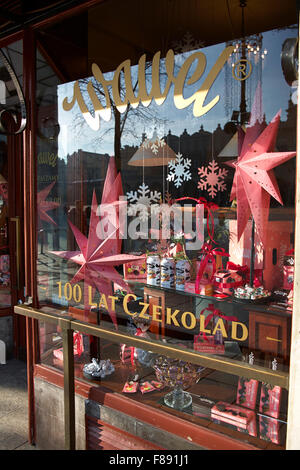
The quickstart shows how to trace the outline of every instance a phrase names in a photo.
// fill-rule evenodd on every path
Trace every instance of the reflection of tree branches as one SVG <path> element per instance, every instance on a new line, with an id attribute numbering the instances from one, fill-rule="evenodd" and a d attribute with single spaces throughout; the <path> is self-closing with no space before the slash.
<path id="1" fill-rule="evenodd" d="M 137 123 L 143 123 L 145 127 L 150 127 L 155 121 L 155 127 L 164 127 L 166 120 L 159 118 L 159 111 L 154 107 L 150 105 L 147 107 L 140 105 L 134 108 L 128 103 L 125 111 L 121 114 L 115 105 L 111 89 L 108 85 L 107 92 L 109 97 L 112 116 L 110 128 L 101 118 L 100 129 L 94 139 L 90 140 L 90 132 L 89 139 L 91 145 L 98 148 L 102 141 L 108 137 L 110 133 L 114 132 L 114 143 L 115 157 L 118 159 L 121 147 L 121 138 L 125 136 L 136 139 L 141 137 Z M 87 88 L 87 84 L 92 80 L 93 88 L 97 97 L 104 108 L 107 106 L 105 93 L 101 84 L 93 78 L 85 78 L 79 80 L 80 89 L 84 100 L 92 116 L 95 112 L 92 106 Z M 84 120 L 81 113 L 77 113 L 73 118 L 73 122 L 74 130 L 83 134 L 86 128 Z M 120 78 L 119 93 L 122 101 L 126 100 L 126 89 L 123 75 L 121 73 Z M 152 74 L 149 70 L 152 62 L 148 62 L 145 68 L 145 74 L 146 84 L 150 81 Z M 132 87 L 134 94 L 138 89 L 138 78 L 136 75 L 135 82 Z M 166 74 L 160 71 L 161 82 L 161 86 L 164 86 L 163 82 Z"/>

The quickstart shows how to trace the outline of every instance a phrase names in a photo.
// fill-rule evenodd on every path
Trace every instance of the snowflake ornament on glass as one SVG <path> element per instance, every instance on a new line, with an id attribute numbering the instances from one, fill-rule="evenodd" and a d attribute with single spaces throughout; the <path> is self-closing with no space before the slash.
<path id="1" fill-rule="evenodd" d="M 142 144 L 142 148 L 146 149 L 150 148 L 151 150 L 155 155 L 158 154 L 159 148 L 159 147 L 163 148 L 166 144 L 164 140 L 159 138 L 155 133 L 152 139 L 146 139 Z"/>
<path id="2" fill-rule="evenodd" d="M 202 48 L 205 44 L 203 41 L 194 39 L 192 35 L 188 30 L 183 36 L 181 40 L 179 40 L 173 41 L 171 45 L 175 52 L 178 53 L 183 53 Z"/>
<path id="3" fill-rule="evenodd" d="M 136 191 L 131 191 L 126 193 L 128 199 L 130 203 L 127 210 L 127 214 L 134 216 L 138 214 L 140 220 L 145 222 L 148 218 L 148 209 L 151 208 L 151 212 L 154 213 L 159 210 L 159 204 L 161 200 L 161 193 L 157 191 L 150 191 L 149 187 L 143 182 Z"/>
<path id="4" fill-rule="evenodd" d="M 198 183 L 198 188 L 202 190 L 206 190 L 213 199 L 218 192 L 226 190 L 226 185 L 223 179 L 228 175 L 228 170 L 222 169 L 218 166 L 218 163 L 213 160 L 213 161 L 208 164 L 208 167 L 204 167 L 198 168 L 198 173 L 200 176 L 200 180 Z"/>
<path id="5" fill-rule="evenodd" d="M 182 157 L 182 154 L 178 153 L 176 156 L 176 160 L 172 160 L 172 161 L 168 163 L 169 172 L 167 176 L 167 181 L 174 182 L 177 189 L 182 185 L 183 181 L 189 181 L 192 177 L 191 173 L 189 169 L 191 165 L 191 159 Z"/>

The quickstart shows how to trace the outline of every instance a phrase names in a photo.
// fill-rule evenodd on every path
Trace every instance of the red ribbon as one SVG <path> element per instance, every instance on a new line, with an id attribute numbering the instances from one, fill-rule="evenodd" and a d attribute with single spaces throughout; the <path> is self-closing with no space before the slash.
<path id="1" fill-rule="evenodd" d="M 204 327 L 205 329 L 211 320 L 211 319 L 217 316 L 223 319 L 227 322 L 228 321 L 237 321 L 238 319 L 237 317 L 224 315 L 220 310 L 215 308 L 214 304 L 210 304 L 205 308 L 201 311 L 200 315 L 204 314 L 205 309 L 206 310 L 213 312 L 207 316 L 205 322 Z M 209 341 L 205 333 L 206 332 L 201 332 L 195 337 L 195 341 L 198 338 L 203 337 L 204 340 L 208 342 Z"/>
<path id="2" fill-rule="evenodd" d="M 204 270 L 207 265 L 212 260 L 213 268 L 212 274 L 208 282 L 212 282 L 213 277 L 216 270 L 216 264 L 215 255 L 228 256 L 229 258 L 229 253 L 226 253 L 224 249 L 216 247 L 217 248 L 213 248 L 211 243 L 205 242 L 202 247 L 201 249 L 201 253 L 203 253 L 203 257 L 200 264 L 197 274 L 195 284 L 195 293 L 199 295 L 200 289 L 200 284 Z"/>
<path id="3" fill-rule="evenodd" d="M 214 236 L 214 219 L 212 213 L 212 211 L 219 209 L 219 206 L 211 202 L 208 202 L 204 197 L 200 197 L 199 199 L 191 197 L 183 197 L 175 200 L 175 202 L 186 200 L 192 200 L 196 202 L 198 206 L 199 205 L 203 204 L 208 213 L 207 222 L 207 227 L 209 238 L 210 238 L 212 242 L 216 243 L 213 238 Z M 211 225 L 212 229 L 210 231 L 210 223 L 211 221 Z"/>
<path id="4" fill-rule="evenodd" d="M 246 265 L 240 266 L 242 265 L 238 265 L 230 261 L 228 261 L 226 267 L 227 270 L 232 271 L 236 271 L 241 273 L 247 280 L 249 277 L 249 275 L 250 271 L 248 266 Z"/>

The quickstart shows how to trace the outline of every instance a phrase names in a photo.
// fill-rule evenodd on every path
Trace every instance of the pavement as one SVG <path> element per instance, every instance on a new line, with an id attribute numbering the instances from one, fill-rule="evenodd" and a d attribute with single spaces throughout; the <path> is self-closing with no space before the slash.
<path id="1" fill-rule="evenodd" d="M 27 376 L 26 363 L 15 359 L 9 359 L 6 364 L 0 364 L 0 451 L 9 450 L 38 450 L 28 442 L 28 406 L 27 383 Z"/>

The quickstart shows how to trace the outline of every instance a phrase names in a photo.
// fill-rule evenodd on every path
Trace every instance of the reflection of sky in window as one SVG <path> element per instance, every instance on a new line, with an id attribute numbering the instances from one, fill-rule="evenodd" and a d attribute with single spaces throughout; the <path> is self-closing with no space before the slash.
<path id="1" fill-rule="evenodd" d="M 209 112 L 199 117 L 193 117 L 193 103 L 183 110 L 179 110 L 175 107 L 173 99 L 173 84 L 164 103 L 159 106 L 153 100 L 149 107 L 144 109 L 147 118 L 141 118 L 132 108 L 126 122 L 121 142 L 122 146 L 140 145 L 144 131 L 149 139 L 152 135 L 155 128 L 160 138 L 170 132 L 178 137 L 186 129 L 189 135 L 197 132 L 202 125 L 204 130 L 212 132 L 216 129 L 219 123 L 223 128 L 228 119 L 225 112 L 225 72 L 223 68 L 214 82 L 205 99 L 205 104 L 209 103 L 216 95 L 220 95 L 220 100 Z M 58 116 L 61 129 L 59 140 L 59 156 L 62 158 L 78 149 L 100 153 L 114 154 L 114 117 L 108 123 L 101 119 L 99 131 L 92 130 L 84 120 L 77 104 L 68 113 L 62 109 L 62 101 L 66 96 L 70 100 L 73 95 L 73 83 L 69 83 L 58 86 Z M 263 34 L 263 49 L 267 49 L 268 52 L 263 62 L 262 75 L 262 81 L 263 97 L 262 108 L 268 123 L 280 108 L 282 110 L 281 120 L 285 120 L 288 101 L 292 90 L 285 81 L 281 67 L 281 47 L 286 38 L 296 36 L 296 29 L 286 29 L 267 32 Z M 186 98 L 198 90 L 224 48 L 225 43 L 201 49 L 205 55 L 207 63 L 203 75 L 196 84 L 186 87 L 183 94 Z M 187 55 L 183 54 L 175 57 L 175 76 Z M 137 66 L 133 66 L 132 71 L 132 82 L 135 83 Z M 257 83 L 251 83 L 251 93 L 253 97 Z M 106 79 L 112 78 L 112 73 L 104 75 Z M 250 111 L 249 103 L 246 111 Z M 193 72 L 192 66 L 189 74 Z M 148 89 L 151 85 L 149 80 Z M 236 83 L 232 82 L 236 88 Z"/>

